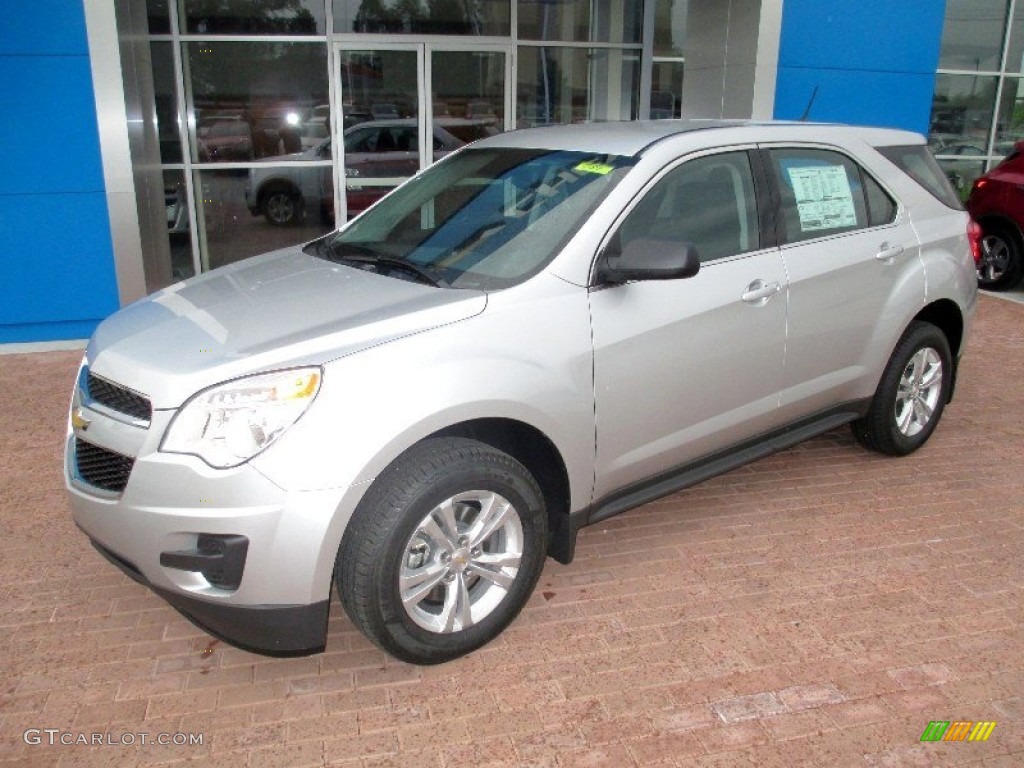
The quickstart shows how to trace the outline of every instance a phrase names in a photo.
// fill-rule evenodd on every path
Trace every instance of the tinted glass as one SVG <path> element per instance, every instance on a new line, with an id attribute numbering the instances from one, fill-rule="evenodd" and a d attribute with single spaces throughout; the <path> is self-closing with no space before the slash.
<path id="1" fill-rule="evenodd" d="M 867 209 L 859 168 L 842 154 L 821 150 L 794 149 L 770 150 L 773 170 L 779 186 L 785 242 L 796 242 L 831 235 L 864 227 L 868 225 Z"/>
<path id="2" fill-rule="evenodd" d="M 150 43 L 155 105 L 161 162 L 167 164 L 183 162 L 183 154 L 177 117 L 178 109 L 173 60 L 173 44 L 169 42 L 154 41 Z"/>
<path id="3" fill-rule="evenodd" d="M 326 44 L 294 42 L 191 42 L 184 44 L 196 115 L 196 127 L 193 160 L 200 162 L 242 162 L 303 152 L 303 125 L 315 117 L 314 108 L 328 103 Z"/>
<path id="4" fill-rule="evenodd" d="M 517 5 L 519 38 L 525 40 L 583 42 L 640 43 L 642 3 L 619 0 L 566 0 L 562 2 L 521 2 Z"/>
<path id="5" fill-rule="evenodd" d="M 995 104 L 997 77 L 938 74 L 936 78 L 936 84 L 930 121 L 929 134 L 938 155 L 951 154 L 967 154 L 971 151 L 964 147 L 971 147 L 984 156 Z"/>
<path id="6" fill-rule="evenodd" d="M 939 68 L 973 71 L 995 71 L 999 69 L 1008 5 L 1008 0 L 946 0 L 946 12 L 940 51 Z"/>
<path id="7" fill-rule="evenodd" d="M 433 276 L 441 285 L 460 288 L 499 289 L 520 281 L 540 270 L 557 253 L 566 239 L 579 230 L 598 201 L 624 174 L 630 161 L 619 157 L 578 152 L 513 149 L 469 149 L 429 168 L 357 219 L 338 235 L 310 249 L 324 257 L 408 279 L 411 270 L 373 261 L 376 257 L 407 262 Z"/>
<path id="8" fill-rule="evenodd" d="M 1024 73 L 1024 4 L 1017 0 L 1012 21 L 1010 37 L 1005 64 L 1004 71 L 1014 73 Z"/>
<path id="9" fill-rule="evenodd" d="M 505 108 L 505 53 L 458 51 L 432 51 L 432 112 L 435 128 L 452 136 L 462 144 L 502 132 L 504 128 Z M 438 147 L 435 141 L 434 160 L 443 156 L 446 147 Z"/>
<path id="10" fill-rule="evenodd" d="M 146 0 L 146 8 L 148 24 L 148 29 L 150 34 L 167 34 L 171 32 L 169 17 L 168 0 Z"/>
<path id="11" fill-rule="evenodd" d="M 275 249 L 307 241 L 328 232 L 333 226 L 333 192 L 330 166 L 290 167 L 277 168 L 263 164 L 251 170 L 202 170 L 194 174 L 199 222 L 199 237 L 204 271 Z"/>
<path id="12" fill-rule="evenodd" d="M 677 57 L 683 56 L 687 22 L 689 0 L 655 0 L 655 10 L 654 55 Z"/>
<path id="13" fill-rule="evenodd" d="M 695 245 L 701 263 L 757 249 L 759 245 L 756 201 L 749 159 L 746 152 L 733 152 L 696 159 L 683 164 L 669 173 L 652 188 L 630 213 L 620 228 L 612 247 L 623 249 L 633 240 L 644 239 L 664 240 Z"/>
<path id="14" fill-rule="evenodd" d="M 867 201 L 869 218 L 869 225 L 876 226 L 891 223 L 895 218 L 897 208 L 895 203 L 885 190 L 869 175 L 862 174 Z"/>
<path id="15" fill-rule="evenodd" d="M 878 147 L 878 151 L 923 187 L 937 199 L 950 207 L 960 208 L 959 201 L 942 170 L 924 146 L 917 145 Z"/>
<path id="16" fill-rule="evenodd" d="M 193 276 L 194 272 L 190 232 L 191 226 L 186 190 L 184 172 L 180 170 L 165 170 L 163 173 L 167 228 L 170 253 L 170 281 L 174 282 Z"/>
<path id="17" fill-rule="evenodd" d="M 639 86 L 639 52 L 628 50 L 520 46 L 519 50 L 517 122 L 518 127 L 603 120 L 630 120 L 636 117 Z"/>
<path id="18" fill-rule="evenodd" d="M 334 33 L 428 34 L 474 36 L 510 36 L 510 0 L 480 0 L 476 2 L 460 2 L 456 0 L 396 0 L 392 3 L 385 0 L 334 0 Z"/>
<path id="19" fill-rule="evenodd" d="M 684 70 L 684 62 L 672 62 L 654 61 L 652 67 L 652 86 L 650 112 L 651 119 L 679 118 L 681 114 L 681 106 Z"/>
<path id="20" fill-rule="evenodd" d="M 181 14 L 183 31 L 192 34 L 275 34 L 308 35 L 325 34 L 325 0 L 183 0 Z"/>
<path id="21" fill-rule="evenodd" d="M 1006 77 L 1003 83 L 996 123 L 997 127 L 996 144 L 993 153 L 997 155 L 1006 155 L 1012 148 L 1014 143 L 1024 138 L 1024 78 L 1012 77 Z"/>

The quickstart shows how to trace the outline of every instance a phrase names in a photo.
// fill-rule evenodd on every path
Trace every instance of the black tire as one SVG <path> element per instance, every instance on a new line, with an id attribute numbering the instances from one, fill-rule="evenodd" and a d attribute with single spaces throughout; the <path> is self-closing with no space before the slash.
<path id="1" fill-rule="evenodd" d="M 263 193 L 261 197 L 260 209 L 267 221 L 274 226 L 286 227 L 298 225 L 304 218 L 304 201 L 300 193 L 290 189 L 276 188 Z"/>
<path id="2" fill-rule="evenodd" d="M 933 432 L 940 419 L 949 395 L 952 376 L 952 364 L 948 340 L 941 330 L 930 323 L 915 321 L 907 329 L 896 346 L 884 371 L 868 412 L 864 417 L 852 422 L 852 431 L 858 442 L 869 449 L 893 456 L 907 455 L 921 447 Z"/>
<path id="3" fill-rule="evenodd" d="M 469 653 L 493 639 L 516 617 L 532 593 L 544 565 L 547 534 L 547 515 L 541 490 L 529 472 L 514 458 L 486 444 L 462 438 L 431 438 L 415 446 L 381 473 L 364 497 L 348 525 L 341 544 L 335 574 L 342 605 L 353 622 L 381 648 L 401 660 L 421 664 L 441 663 Z M 516 545 L 521 549 L 517 569 L 500 564 L 487 579 L 479 574 L 484 566 L 515 557 Z M 448 508 L 457 524 L 458 535 L 441 537 L 443 525 L 428 526 L 443 520 Z M 485 533 L 484 519 L 505 521 L 473 544 L 471 537 Z M 504 501 L 512 510 L 489 516 L 482 510 L 505 510 Z M 410 605 L 402 603 L 403 588 Z M 416 581 L 430 571 L 431 577 Z"/>
<path id="4" fill-rule="evenodd" d="M 1008 290 L 1018 283 L 1024 270 L 1024 249 L 1022 249 L 1020 235 L 1010 227 L 1001 225 L 985 226 L 982 241 L 982 259 L 978 266 L 978 279 L 979 287 L 987 290 L 998 291 Z"/>

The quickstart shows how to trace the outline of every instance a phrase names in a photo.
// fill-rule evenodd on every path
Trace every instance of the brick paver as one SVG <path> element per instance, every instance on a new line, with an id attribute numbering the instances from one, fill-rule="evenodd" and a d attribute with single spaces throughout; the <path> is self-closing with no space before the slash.
<path id="1" fill-rule="evenodd" d="M 784 766 L 1021 765 L 1024 756 L 1024 306 L 983 297 L 956 398 L 928 446 L 912 457 L 896 461 L 865 452 L 843 429 L 583 531 L 572 566 L 549 563 L 526 611 L 500 639 L 466 659 L 422 669 L 395 662 L 366 642 L 334 603 L 326 654 L 300 659 L 269 659 L 231 648 L 206 635 L 100 558 L 73 525 L 65 502 L 60 465 L 65 412 L 78 352 L 0 356 L 3 425 L 0 452 L 0 764 L 43 766 L 170 766 L 193 758 L 205 765 L 257 766 L 616 766 Z M 998 724 L 986 743 L 920 743 L 929 720 L 994 720 Z M 135 744 L 97 745 L 25 744 L 25 729 L 49 729 Z M 201 733 L 202 745 L 140 745 L 140 733 Z"/>

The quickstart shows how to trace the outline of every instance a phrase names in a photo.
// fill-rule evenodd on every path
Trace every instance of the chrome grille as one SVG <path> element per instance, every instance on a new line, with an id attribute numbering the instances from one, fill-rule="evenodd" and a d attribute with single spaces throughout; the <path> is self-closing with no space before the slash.
<path id="1" fill-rule="evenodd" d="M 104 490 L 120 493 L 126 487 L 134 462 L 133 458 L 102 448 L 76 437 L 75 442 L 75 463 L 78 476 L 87 483 Z"/>
<path id="2" fill-rule="evenodd" d="M 144 396 L 106 380 L 89 372 L 87 378 L 87 388 L 89 397 L 96 402 L 116 412 L 123 413 L 148 423 L 151 419 L 151 405 L 149 400 Z"/>

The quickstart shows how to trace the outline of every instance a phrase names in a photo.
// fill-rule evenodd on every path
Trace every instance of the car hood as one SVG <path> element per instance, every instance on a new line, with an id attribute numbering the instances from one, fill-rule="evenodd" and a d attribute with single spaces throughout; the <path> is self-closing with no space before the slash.
<path id="1" fill-rule="evenodd" d="M 471 317 L 485 310 L 487 293 L 469 290 L 442 289 L 332 263 L 306 254 L 298 246 L 254 257 L 175 285 L 128 306 L 100 324 L 88 345 L 87 357 L 93 373 L 147 395 L 156 409 L 177 407 L 199 389 L 249 373 L 304 364 L 318 364 L 408 335 Z"/>

